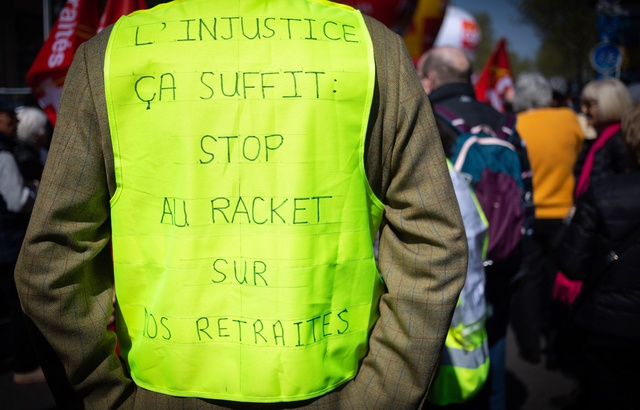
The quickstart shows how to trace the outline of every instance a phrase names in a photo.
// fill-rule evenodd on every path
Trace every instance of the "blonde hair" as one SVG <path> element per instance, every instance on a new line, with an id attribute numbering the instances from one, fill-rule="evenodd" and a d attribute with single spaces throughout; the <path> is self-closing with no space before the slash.
<path id="1" fill-rule="evenodd" d="M 637 103 L 630 108 L 622 118 L 622 129 L 624 138 L 629 152 L 634 158 L 636 164 L 640 163 L 640 103 Z"/>
<path id="2" fill-rule="evenodd" d="M 581 100 L 589 100 L 596 103 L 596 110 L 598 122 L 603 124 L 621 121 L 622 117 L 631 106 L 631 99 L 627 87 L 619 80 L 612 78 L 606 78 L 589 82 L 582 91 Z"/>

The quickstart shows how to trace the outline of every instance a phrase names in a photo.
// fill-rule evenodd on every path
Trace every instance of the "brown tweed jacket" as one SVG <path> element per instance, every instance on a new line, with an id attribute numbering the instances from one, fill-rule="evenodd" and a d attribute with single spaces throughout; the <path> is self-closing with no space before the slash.
<path id="1" fill-rule="evenodd" d="M 373 39 L 377 72 L 377 84 L 368 135 L 365 163 L 368 179 L 374 191 L 386 206 L 380 240 L 379 266 L 387 289 L 380 302 L 381 315 L 370 336 L 370 348 L 355 379 L 326 395 L 310 401 L 259 405 L 167 396 L 138 388 L 127 375 L 126 367 L 115 353 L 115 335 L 105 329 L 112 309 L 113 269 L 110 248 L 110 198 L 116 190 L 112 150 L 103 85 L 103 61 L 110 28 L 80 46 L 66 80 L 52 145 L 33 214 L 17 267 L 16 277 L 23 307 L 29 319 L 49 384 L 59 405 L 64 408 L 133 408 L 137 409 L 222 408 L 413 409 L 420 405 L 431 382 L 466 270 L 467 248 L 463 225 L 429 102 L 420 84 L 402 39 L 377 22 L 367 18 L 367 25 Z"/>

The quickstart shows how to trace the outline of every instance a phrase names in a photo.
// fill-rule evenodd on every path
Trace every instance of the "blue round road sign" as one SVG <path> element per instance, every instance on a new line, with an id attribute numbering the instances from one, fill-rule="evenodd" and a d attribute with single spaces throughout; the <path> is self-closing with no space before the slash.
<path id="1" fill-rule="evenodd" d="M 597 44 L 594 47 L 591 52 L 591 63 L 593 67 L 597 72 L 605 74 L 614 73 L 618 68 L 622 58 L 622 50 L 616 45 L 609 42 L 602 42 Z"/>

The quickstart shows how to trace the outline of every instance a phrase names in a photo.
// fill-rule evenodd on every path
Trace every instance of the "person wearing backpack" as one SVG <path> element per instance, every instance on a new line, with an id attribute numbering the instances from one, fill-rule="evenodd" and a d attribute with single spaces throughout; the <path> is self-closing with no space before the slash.
<path id="1" fill-rule="evenodd" d="M 529 221 L 533 218 L 533 212 L 531 174 L 526 147 L 515 129 L 515 119 L 512 114 L 498 112 L 490 105 L 477 100 L 471 80 L 471 63 L 462 51 L 455 47 L 445 46 L 431 49 L 419 59 L 417 70 L 423 86 L 429 97 L 435 113 L 436 121 L 444 146 L 452 147 L 446 155 L 452 159 L 460 153 L 461 146 L 468 140 L 472 131 L 478 132 L 473 138 L 485 137 L 502 143 L 492 144 L 493 149 L 503 154 L 493 157 L 491 171 L 500 170 L 494 177 L 505 178 L 517 184 L 520 198 L 519 204 L 510 208 L 514 215 L 513 220 L 505 225 L 504 211 L 483 208 L 489 223 L 489 246 L 486 270 L 486 297 L 490 312 L 486 324 L 489 344 L 491 368 L 487 385 L 474 400 L 480 407 L 501 410 L 506 408 L 505 373 L 505 347 L 510 301 L 510 283 L 520 270 L 522 261 L 522 238 L 527 234 Z M 517 239 L 512 241 L 508 250 L 503 246 L 493 246 L 497 257 L 491 253 L 492 241 L 510 238 L 515 230 Z M 491 233 L 502 225 L 502 233 Z M 480 144 L 476 144 L 469 152 L 475 152 Z M 484 169 L 475 169 L 480 176 Z M 478 196 L 477 186 L 473 187 Z M 502 187 L 493 187 L 499 191 Z"/>
<path id="2" fill-rule="evenodd" d="M 445 343 L 440 363 L 427 397 L 427 403 L 422 410 L 427 410 L 466 403 L 475 397 L 486 383 L 490 367 L 490 362 L 486 324 L 487 310 L 485 297 L 486 277 L 484 265 L 488 240 L 488 223 L 478 201 L 465 177 L 448 162 L 449 170 L 464 223 L 468 246 L 468 261 L 465 284 L 460 294 Z"/>

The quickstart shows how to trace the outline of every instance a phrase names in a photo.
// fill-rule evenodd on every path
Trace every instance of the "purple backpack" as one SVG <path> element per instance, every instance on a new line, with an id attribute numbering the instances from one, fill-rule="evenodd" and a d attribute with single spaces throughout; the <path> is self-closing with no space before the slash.
<path id="1" fill-rule="evenodd" d="M 515 126 L 515 116 L 508 114 L 503 115 L 503 122 L 497 131 L 486 125 L 470 127 L 463 120 L 442 107 L 435 107 L 435 113 L 457 130 L 459 134 L 452 149 L 451 161 L 455 169 L 467 178 L 488 221 L 488 234 L 487 265 L 503 261 L 517 248 L 523 236 L 525 215 L 523 197 L 525 188 L 522 179 L 520 160 L 513 143 L 513 137 Z"/>

